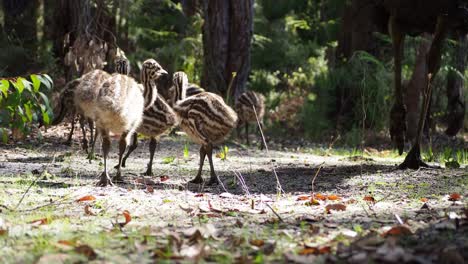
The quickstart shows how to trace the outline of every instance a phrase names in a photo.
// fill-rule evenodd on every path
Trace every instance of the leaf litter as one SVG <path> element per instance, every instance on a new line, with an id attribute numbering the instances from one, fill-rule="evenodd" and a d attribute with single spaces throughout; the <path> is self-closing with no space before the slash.
<path id="1" fill-rule="evenodd" d="M 0 261 L 34 263 L 100 261 L 117 263 L 162 261 L 249 262 L 281 262 L 312 263 L 317 262 L 432 263 L 447 259 L 455 261 L 467 260 L 468 244 L 468 208 L 465 183 L 468 177 L 462 168 L 448 171 L 394 171 L 393 165 L 364 161 L 350 161 L 330 156 L 325 157 L 285 151 L 272 146 L 275 163 L 284 194 L 276 194 L 276 182 L 269 166 L 271 159 L 265 158 L 256 150 L 237 149 L 234 145 L 229 147 L 229 159 L 215 164 L 225 188 L 204 186 L 194 187 L 184 183 L 197 172 L 197 159 L 181 159 L 185 141 L 163 139 L 159 158 L 176 157 L 172 163 L 154 162 L 155 177 L 128 176 L 128 184 L 104 189 L 93 186 L 100 168 L 98 163 L 89 164 L 81 152 L 73 153 L 55 166 L 50 166 L 47 171 L 55 176 L 53 185 L 42 184 L 46 180 L 39 180 L 25 196 L 22 207 L 39 209 L 20 212 L 3 210 L 0 220 L 0 239 L 14 238 L 0 256 Z M 66 154 L 69 149 L 56 146 L 48 145 L 33 153 L 21 147 L 7 150 L 8 159 L 17 158 L 18 162 L 7 162 L 5 157 L 0 156 L 0 173 L 7 176 L 0 189 L 0 204 L 12 209 L 30 184 L 22 183 L 28 176 L 27 166 L 39 170 L 48 163 L 32 162 L 23 164 L 19 158 L 48 156 L 48 150 Z M 135 173 L 144 170 L 147 160 L 145 148 L 137 149 L 130 166 L 125 171 Z M 62 177 L 62 169 L 69 166 L 79 173 L 76 179 Z M 302 166 L 294 159 L 307 160 L 307 164 L 324 165 L 319 172 L 311 166 Z M 240 169 L 245 186 L 241 186 L 231 168 Z M 44 242 L 40 248 L 33 246 L 39 237 Z M 189 146 L 191 152 L 196 153 L 196 146 Z M 314 193 L 309 182 L 314 178 Z"/>

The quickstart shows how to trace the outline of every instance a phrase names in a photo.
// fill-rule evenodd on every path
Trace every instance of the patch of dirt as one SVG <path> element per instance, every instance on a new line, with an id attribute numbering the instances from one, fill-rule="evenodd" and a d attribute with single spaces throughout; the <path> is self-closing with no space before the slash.
<path id="1" fill-rule="evenodd" d="M 48 130 L 41 142 L 27 141 L 20 144 L 3 146 L 0 155 L 0 242 L 2 246 L 1 263 L 47 263 L 51 261 L 81 262 L 95 260 L 116 263 L 163 261 L 250 262 L 342 262 L 433 263 L 449 260 L 448 264 L 468 260 L 468 176 L 466 165 L 459 169 L 428 169 L 400 171 L 396 166 L 404 158 L 384 159 L 376 152 L 371 158 L 315 155 L 306 148 L 287 150 L 274 147 L 269 153 L 234 142 L 228 143 L 229 150 L 225 161 L 214 157 L 215 167 L 222 184 L 215 186 L 203 186 L 186 183 L 198 172 L 198 146 L 189 142 L 185 136 L 165 137 L 160 142 L 153 166 L 154 176 L 141 176 L 149 159 L 148 143 L 142 139 L 138 148 L 130 157 L 124 170 L 125 183 L 112 187 L 102 188 L 94 186 L 103 167 L 100 157 L 90 163 L 79 146 L 80 136 L 76 136 L 72 147 L 63 146 L 68 131 L 62 127 L 56 127 Z M 117 163 L 117 145 L 114 139 L 109 164 Z M 208 162 L 202 172 L 205 179 L 209 177 Z M 183 154 L 188 144 L 188 155 Z"/>

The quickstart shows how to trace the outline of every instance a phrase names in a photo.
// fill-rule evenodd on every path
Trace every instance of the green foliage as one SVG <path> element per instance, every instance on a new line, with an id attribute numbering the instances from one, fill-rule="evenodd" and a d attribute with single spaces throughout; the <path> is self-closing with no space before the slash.
<path id="1" fill-rule="evenodd" d="M 168 164 L 172 163 L 175 159 L 175 156 L 166 156 L 168 157 L 164 157 L 162 161 L 163 164 Z"/>
<path id="2" fill-rule="evenodd" d="M 182 70 L 186 72 L 193 82 L 199 82 L 201 74 L 202 52 L 202 45 L 201 30 L 202 20 L 200 15 L 196 15 L 192 17 L 187 17 L 183 14 L 181 3 L 177 4 L 169 0 L 159 0 L 155 1 L 145 0 L 139 0 L 131 5 L 131 10 L 129 11 L 130 37 L 137 44 L 135 52 L 128 55 L 132 61 L 142 61 L 150 57 L 157 59 L 163 66 L 171 72 Z"/>
<path id="3" fill-rule="evenodd" d="M 41 122 L 45 124 L 49 124 L 53 113 L 49 100 L 45 92 L 52 90 L 53 80 L 46 74 L 32 74 L 27 79 L 23 77 L 4 79 L 0 79 L 0 128 L 3 142 L 8 141 L 7 130 L 24 135 L 28 134 L 31 124 Z"/>
<path id="4" fill-rule="evenodd" d="M 308 98 L 305 102 L 302 115 L 305 129 L 307 135 L 312 138 L 323 136 L 324 131 L 333 127 L 333 125 L 330 117 L 334 114 L 338 114 L 337 126 L 345 131 L 349 131 L 349 135 L 345 135 L 345 141 L 351 145 L 357 144 L 360 140 L 363 128 L 368 129 L 382 130 L 386 126 L 391 100 L 390 96 L 392 74 L 386 65 L 371 55 L 365 52 L 356 52 L 350 60 L 322 75 L 317 76 L 314 92 L 316 96 Z M 336 101 L 341 101 L 341 109 L 337 109 Z"/>
<path id="5" fill-rule="evenodd" d="M 184 145 L 183 155 L 185 159 L 188 159 L 189 157 L 189 144 L 187 141 Z"/>
<path id="6" fill-rule="evenodd" d="M 227 146 L 223 146 L 222 149 L 216 156 L 222 160 L 223 161 L 227 160 L 228 153 L 229 149 Z"/>

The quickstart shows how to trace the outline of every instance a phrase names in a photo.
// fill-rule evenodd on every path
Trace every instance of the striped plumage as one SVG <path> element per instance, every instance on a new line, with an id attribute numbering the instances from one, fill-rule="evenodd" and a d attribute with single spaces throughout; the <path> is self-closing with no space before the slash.
<path id="1" fill-rule="evenodd" d="M 248 129 L 248 124 L 253 123 L 257 124 L 257 116 L 261 127 L 263 127 L 263 120 L 265 112 L 265 102 L 264 104 L 265 99 L 263 95 L 252 91 L 247 91 L 242 94 L 236 101 L 235 106 L 235 110 L 238 115 L 239 119 L 238 133 L 236 134 L 241 135 L 239 130 L 241 125 L 245 125 L 245 135 L 247 144 L 249 144 Z M 260 146 L 264 146 L 260 142 Z"/>
<path id="2" fill-rule="evenodd" d="M 219 95 L 207 92 L 203 92 L 177 102 L 174 106 L 174 110 L 180 119 L 180 126 L 186 133 L 190 139 L 196 143 L 201 145 L 200 152 L 200 163 L 198 173 L 191 183 L 202 183 L 203 181 L 201 174 L 205 157 L 207 155 L 210 165 L 210 180 L 208 184 L 212 184 L 217 183 L 217 177 L 213 167 L 212 155 L 213 145 L 222 143 L 237 123 L 237 116 L 234 110 L 229 107 Z M 183 86 L 188 84 L 183 84 Z"/>
<path id="3" fill-rule="evenodd" d="M 131 68 L 129 60 L 125 57 L 123 56 L 119 56 L 115 59 L 114 63 L 115 67 L 115 72 L 118 73 L 126 75 L 129 75 L 130 73 Z"/>
<path id="4" fill-rule="evenodd" d="M 137 132 L 146 136 L 150 137 L 150 142 L 149 146 L 150 150 L 150 158 L 145 175 L 152 175 L 152 166 L 155 150 L 159 140 L 159 137 L 171 128 L 177 124 L 177 118 L 175 113 L 165 100 L 158 94 L 153 104 L 146 109 L 143 114 L 143 120 L 140 126 L 138 127 Z M 157 75 L 153 72 L 158 71 L 164 71 L 154 59 L 148 59 L 143 64 L 143 68 L 141 74 L 141 79 L 144 80 L 145 90 L 147 85 L 159 83 L 155 78 Z M 130 148 L 122 161 L 122 166 L 125 167 L 126 160 L 128 157 L 137 147 L 138 142 L 136 133 L 134 134 Z M 161 75 L 160 79 L 166 78 L 167 73 Z"/>
<path id="5" fill-rule="evenodd" d="M 197 85 L 192 83 L 189 83 L 188 87 L 186 89 L 186 97 L 189 97 L 200 93 L 205 92 L 205 90 Z"/>

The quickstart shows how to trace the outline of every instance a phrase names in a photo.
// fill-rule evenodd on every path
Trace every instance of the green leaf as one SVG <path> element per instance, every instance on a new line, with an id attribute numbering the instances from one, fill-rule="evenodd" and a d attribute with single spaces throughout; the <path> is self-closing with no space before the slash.
<path id="1" fill-rule="evenodd" d="M 40 95 L 44 102 L 45 106 L 49 109 L 50 109 L 50 103 L 49 99 L 44 93 L 40 92 L 38 94 Z"/>
<path id="2" fill-rule="evenodd" d="M 26 104 L 24 104 L 25 112 L 25 113 L 27 117 L 29 122 L 31 122 L 33 119 L 33 114 L 32 112 L 30 103 Z"/>
<path id="3" fill-rule="evenodd" d="M 18 78 L 16 82 L 12 83 L 15 88 L 16 88 L 19 93 L 19 94 L 23 94 L 22 93 L 24 89 L 24 84 L 21 80 L 21 78 Z"/>
<path id="4" fill-rule="evenodd" d="M 49 125 L 50 123 L 50 117 L 48 112 L 46 111 L 42 111 L 42 115 L 44 123 L 44 124 Z"/>
<path id="5" fill-rule="evenodd" d="M 42 75 L 38 75 L 40 76 L 37 76 L 43 85 L 44 84 L 47 88 L 49 91 L 51 88 L 51 84 L 48 79 L 42 76 Z"/>
<path id="6" fill-rule="evenodd" d="M 8 80 L 4 80 L 4 79 L 0 81 L 0 90 L 4 95 L 5 99 L 8 95 L 8 91 L 10 84 Z"/>
<path id="7" fill-rule="evenodd" d="M 52 79 L 49 75 L 45 74 L 42 74 L 42 76 L 43 76 L 48 80 L 49 84 L 47 87 L 48 87 L 49 90 L 51 88 L 53 84 L 53 80 Z"/>
<path id="8" fill-rule="evenodd" d="M 173 156 L 169 156 L 164 158 L 163 157 L 163 162 L 164 164 L 168 164 L 172 163 L 175 159 L 175 157 Z"/>
<path id="9" fill-rule="evenodd" d="M 188 143 L 185 143 L 183 154 L 185 159 L 189 158 L 189 152 Z"/>
<path id="10" fill-rule="evenodd" d="M 22 82 L 25 89 L 31 92 L 32 92 L 31 85 L 32 87 L 32 83 L 24 78 L 22 77 L 21 77 L 17 80 L 21 80 L 21 82 Z"/>
<path id="11" fill-rule="evenodd" d="M 41 85 L 41 81 L 38 77 L 38 76 L 34 74 L 33 73 L 30 77 L 32 81 L 33 85 L 34 92 L 38 92 Z"/>
<path id="12" fill-rule="evenodd" d="M 2 141 L 4 144 L 8 143 L 8 134 L 6 129 L 3 129 L 0 131 L 2 135 Z"/>

